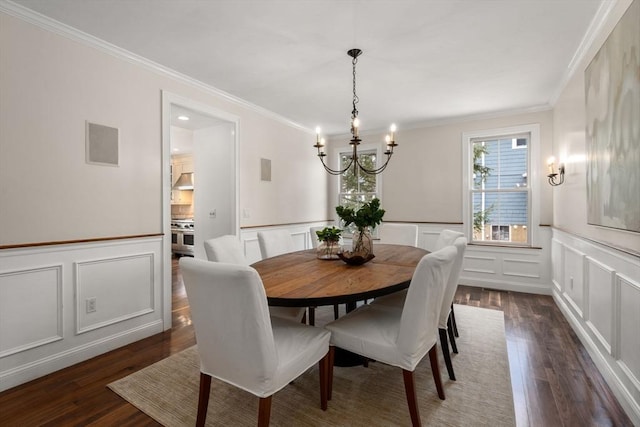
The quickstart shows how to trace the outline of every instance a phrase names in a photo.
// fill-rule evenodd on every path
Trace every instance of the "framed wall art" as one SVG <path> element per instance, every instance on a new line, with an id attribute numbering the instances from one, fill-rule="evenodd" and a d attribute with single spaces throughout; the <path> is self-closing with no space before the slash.
<path id="1" fill-rule="evenodd" d="M 587 220 L 589 224 L 631 231 L 640 233 L 640 0 L 634 0 L 591 62 L 585 70 L 586 140 L 588 160 L 587 167 L 587 197 L 588 211 Z"/>

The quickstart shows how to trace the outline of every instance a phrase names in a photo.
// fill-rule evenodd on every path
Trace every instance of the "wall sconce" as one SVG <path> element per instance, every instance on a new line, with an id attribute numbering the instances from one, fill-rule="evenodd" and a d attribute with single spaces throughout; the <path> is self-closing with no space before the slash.
<path id="1" fill-rule="evenodd" d="M 547 162 L 548 168 L 548 176 L 547 174 L 549 184 L 553 186 L 557 186 L 564 183 L 565 169 L 564 163 L 560 163 L 558 166 L 558 171 L 556 172 L 554 168 L 555 161 L 555 157 L 550 157 Z"/>

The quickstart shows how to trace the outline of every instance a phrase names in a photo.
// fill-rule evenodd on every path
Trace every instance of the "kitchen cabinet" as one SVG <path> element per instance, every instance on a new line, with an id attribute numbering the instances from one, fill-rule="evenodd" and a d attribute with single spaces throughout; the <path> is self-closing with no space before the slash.
<path id="1" fill-rule="evenodd" d="M 182 155 L 180 156 L 172 156 L 171 167 L 171 182 L 172 188 L 182 173 L 193 173 L 193 159 L 191 155 Z M 191 205 L 193 202 L 193 190 L 171 190 L 171 205 Z"/>

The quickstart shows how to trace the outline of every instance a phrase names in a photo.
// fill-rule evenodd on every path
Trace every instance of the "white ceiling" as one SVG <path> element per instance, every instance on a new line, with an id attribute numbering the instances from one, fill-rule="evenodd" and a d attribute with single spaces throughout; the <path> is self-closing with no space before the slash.
<path id="1" fill-rule="evenodd" d="M 347 134 L 351 110 L 352 84 L 351 58 L 346 55 L 348 49 L 356 47 L 364 50 L 357 66 L 358 107 L 363 131 L 386 128 L 393 120 L 402 129 L 416 124 L 476 115 L 549 107 L 562 88 L 572 61 L 592 22 L 598 21 L 614 0 L 212 0 L 14 0 L 19 4 L 221 90 L 279 114 L 311 130 L 319 125 L 328 134 Z"/>

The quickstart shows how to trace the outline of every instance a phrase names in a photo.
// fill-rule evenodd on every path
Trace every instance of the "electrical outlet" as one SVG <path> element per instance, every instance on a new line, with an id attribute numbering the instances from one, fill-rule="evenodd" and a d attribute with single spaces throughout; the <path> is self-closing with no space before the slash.
<path id="1" fill-rule="evenodd" d="M 94 297 L 90 298 L 87 298 L 85 302 L 86 302 L 86 313 L 91 313 L 96 312 L 96 298 Z"/>

